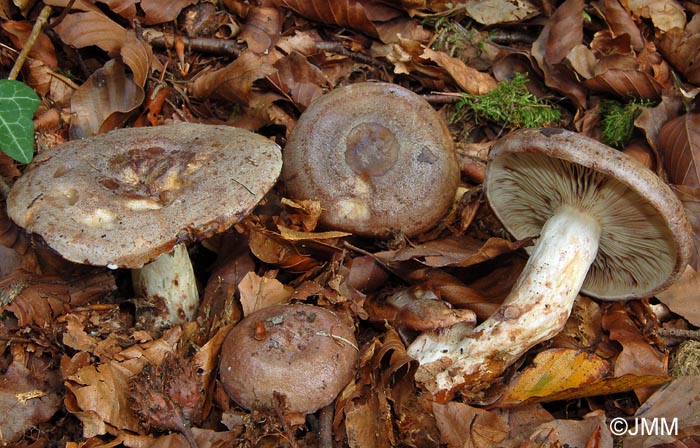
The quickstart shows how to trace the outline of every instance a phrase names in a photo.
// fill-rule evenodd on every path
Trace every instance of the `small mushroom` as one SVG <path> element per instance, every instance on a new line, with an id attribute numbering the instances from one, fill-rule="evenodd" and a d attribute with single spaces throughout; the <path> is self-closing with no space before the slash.
<path id="1" fill-rule="evenodd" d="M 295 199 L 311 199 L 320 201 L 323 212 L 320 219 L 322 225 L 368 236 L 387 237 L 393 230 L 409 236 L 428 230 L 444 216 L 454 199 L 459 179 L 459 168 L 449 131 L 438 113 L 420 96 L 397 85 L 378 82 L 361 82 L 337 89 L 316 99 L 305 111 L 292 131 L 283 153 L 284 161 L 282 176 L 288 195 Z"/>
<path id="2" fill-rule="evenodd" d="M 7 201 L 8 213 L 12 220 L 29 232 L 40 235 L 51 248 L 70 261 L 90 265 L 132 269 L 135 291 L 163 305 L 164 320 L 157 325 L 175 324 L 191 319 L 196 311 L 199 300 L 193 269 L 184 242 L 206 238 L 227 229 L 251 211 L 275 182 L 281 169 L 280 147 L 268 139 L 245 130 L 224 126 L 180 123 L 156 127 L 123 129 L 63 144 L 38 156 L 11 188 Z"/>
<path id="3" fill-rule="evenodd" d="M 667 287 L 683 272 L 693 250 L 692 230 L 681 204 L 667 185 L 651 171 L 628 156 L 596 141 L 562 129 L 529 129 L 515 132 L 498 141 L 490 151 L 484 187 L 493 212 L 515 238 L 538 237 L 522 274 L 500 308 L 469 335 L 459 340 L 425 332 L 409 346 L 409 353 L 421 363 L 415 378 L 432 392 L 450 396 L 453 391 L 468 383 L 474 385 L 495 378 L 531 347 L 554 336 L 563 328 L 579 291 L 604 300 L 621 300 L 651 296 Z"/>
<path id="4" fill-rule="evenodd" d="M 273 306 L 256 311 L 237 324 L 228 334 L 222 348 L 220 367 L 221 380 L 228 395 L 240 405 L 247 409 L 271 409 L 280 405 L 279 398 L 284 397 L 285 411 L 306 414 L 311 413 L 331 403 L 346 385 L 352 380 L 358 359 L 358 351 L 353 332 L 335 313 L 319 306 L 296 304 Z"/>

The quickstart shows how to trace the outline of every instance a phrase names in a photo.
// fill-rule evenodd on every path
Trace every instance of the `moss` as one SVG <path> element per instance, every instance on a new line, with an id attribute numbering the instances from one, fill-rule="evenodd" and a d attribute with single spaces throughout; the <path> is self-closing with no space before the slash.
<path id="1" fill-rule="evenodd" d="M 527 128 L 549 126 L 556 124 L 561 118 L 559 109 L 548 102 L 539 99 L 530 93 L 526 86 L 528 80 L 527 75 L 518 73 L 512 80 L 499 83 L 495 89 L 483 95 L 462 94 L 456 105 L 456 110 L 451 118 L 452 122 L 460 121 L 472 115 L 477 122 L 488 121 L 511 128 Z"/>
<path id="2" fill-rule="evenodd" d="M 625 104 L 612 100 L 605 100 L 601 101 L 600 110 L 602 124 L 603 128 L 601 137 L 601 141 L 608 145 L 620 148 L 624 147 L 632 137 L 634 130 L 634 121 L 645 108 L 649 107 L 653 104 L 648 100 L 633 100 Z"/>

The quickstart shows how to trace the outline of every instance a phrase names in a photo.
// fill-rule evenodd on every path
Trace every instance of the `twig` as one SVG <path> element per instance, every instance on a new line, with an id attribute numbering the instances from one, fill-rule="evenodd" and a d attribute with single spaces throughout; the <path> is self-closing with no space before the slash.
<path id="1" fill-rule="evenodd" d="M 684 329 L 668 328 L 662 327 L 655 330 L 655 333 L 660 336 L 666 336 L 682 338 L 689 339 L 693 339 L 700 340 L 700 330 L 692 330 Z"/>
<path id="2" fill-rule="evenodd" d="M 334 416 L 335 402 L 333 402 L 321 409 L 319 416 L 319 442 L 318 444 L 319 448 L 332 448 L 333 444 L 333 430 L 332 428 Z"/>
<path id="3" fill-rule="evenodd" d="M 48 19 L 52 12 L 52 6 L 45 5 L 42 9 L 32 29 L 31 33 L 23 47 L 14 64 L 8 77 L 11 80 L 16 80 L 27 58 L 29 53 L 36 42 L 44 26 L 48 21 Z"/>
<path id="4" fill-rule="evenodd" d="M 179 38 L 189 50 L 200 52 L 221 55 L 225 55 L 238 56 L 242 51 L 241 46 L 235 40 L 231 39 L 203 38 L 204 37 L 190 38 L 186 36 L 180 36 Z M 172 34 L 148 32 L 145 29 L 142 35 L 145 41 L 156 47 L 165 48 L 169 48 L 175 46 L 176 36 Z"/>
<path id="5" fill-rule="evenodd" d="M 361 63 L 379 68 L 385 68 L 389 65 L 382 61 L 362 53 L 351 51 L 347 49 L 337 42 L 327 41 L 322 41 L 315 44 L 317 50 L 327 51 L 344 56 Z"/>

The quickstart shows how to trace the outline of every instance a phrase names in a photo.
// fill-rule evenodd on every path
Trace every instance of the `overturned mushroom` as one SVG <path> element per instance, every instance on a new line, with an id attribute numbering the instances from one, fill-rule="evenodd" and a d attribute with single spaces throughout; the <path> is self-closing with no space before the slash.
<path id="1" fill-rule="evenodd" d="M 333 312 L 317 306 L 296 304 L 298 305 L 279 305 L 262 309 L 248 316 L 235 326 L 225 339 L 221 354 L 220 371 L 221 380 L 228 395 L 240 405 L 248 409 L 269 409 L 283 405 L 277 400 L 283 400 L 285 411 L 305 414 L 313 412 L 331 403 L 353 377 L 359 355 L 353 331 Z"/>
<path id="2" fill-rule="evenodd" d="M 275 182 L 281 169 L 280 147 L 268 139 L 245 130 L 223 126 L 181 123 L 157 127 L 123 129 L 89 138 L 68 142 L 38 156 L 13 186 L 7 200 L 8 213 L 12 220 L 29 232 L 40 234 L 49 246 L 70 261 L 91 265 L 132 269 L 135 290 L 157 302 L 162 301 L 163 325 L 178 323 L 193 318 L 199 299 L 194 274 L 184 242 L 206 238 L 227 229 L 251 211 Z"/>
<path id="3" fill-rule="evenodd" d="M 605 300 L 620 300 L 651 296 L 665 288 L 681 274 L 692 253 L 692 232 L 682 206 L 671 190 L 652 172 L 627 156 L 591 139 L 560 129 L 532 129 L 515 132 L 497 142 L 491 151 L 484 186 L 493 211 L 515 238 L 539 237 L 523 272 L 501 307 L 489 318 L 462 339 L 458 333 L 449 336 L 425 333 L 418 337 L 409 348 L 409 353 L 421 363 L 415 378 L 432 392 L 448 396 L 455 390 L 467 384 L 475 385 L 498 376 L 529 348 L 556 335 L 564 326 L 579 291 Z"/>
<path id="4" fill-rule="evenodd" d="M 292 132 L 284 150 L 284 164 L 282 177 L 291 198 L 319 200 L 324 211 L 321 217 L 321 224 L 362 235 L 385 237 L 393 230 L 410 236 L 424 231 L 435 225 L 451 206 L 458 185 L 459 169 L 449 132 L 438 113 L 421 97 L 398 85 L 376 82 L 363 82 L 339 88 L 316 99 L 302 115 Z"/>

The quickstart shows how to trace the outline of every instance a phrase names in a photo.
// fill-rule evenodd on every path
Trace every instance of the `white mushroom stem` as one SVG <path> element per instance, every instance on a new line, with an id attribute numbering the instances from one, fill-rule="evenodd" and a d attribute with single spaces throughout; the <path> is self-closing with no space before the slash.
<path id="1" fill-rule="evenodd" d="M 574 301 L 597 254 L 601 230 L 596 218 L 569 206 L 559 208 L 543 227 L 540 236 L 522 273 L 512 290 L 499 309 L 464 339 L 455 340 L 454 336 L 429 332 L 421 334 L 409 347 L 408 353 L 420 362 L 415 379 L 433 393 L 450 395 L 454 391 L 467 383 L 476 385 L 497 377 L 531 347 L 556 335 L 563 327 L 570 314 Z"/>
<path id="2" fill-rule="evenodd" d="M 139 296 L 148 298 L 155 304 L 157 311 L 156 326 L 161 327 L 179 324 L 191 320 L 195 314 L 200 301 L 193 268 L 185 244 L 178 244 L 171 252 L 163 254 L 153 261 L 138 269 L 132 270 L 132 281 L 135 293 Z"/>

